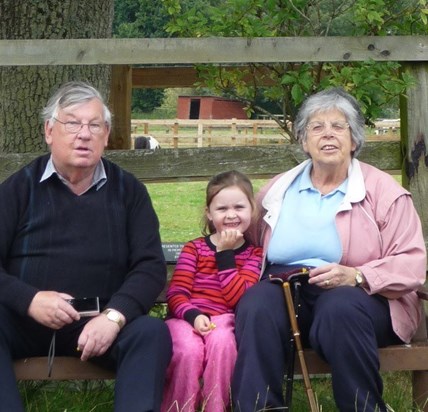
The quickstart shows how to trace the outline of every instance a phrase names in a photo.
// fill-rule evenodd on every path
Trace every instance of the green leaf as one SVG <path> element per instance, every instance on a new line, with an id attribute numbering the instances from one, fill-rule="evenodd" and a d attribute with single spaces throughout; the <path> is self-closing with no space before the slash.
<path id="1" fill-rule="evenodd" d="M 292 84 L 296 82 L 296 77 L 293 75 L 289 74 L 284 74 L 280 80 L 281 84 L 287 85 L 288 84 Z"/>
<path id="2" fill-rule="evenodd" d="M 304 93 L 299 84 L 294 84 L 291 91 L 291 94 L 296 103 L 299 104 L 303 101 L 304 97 Z"/>

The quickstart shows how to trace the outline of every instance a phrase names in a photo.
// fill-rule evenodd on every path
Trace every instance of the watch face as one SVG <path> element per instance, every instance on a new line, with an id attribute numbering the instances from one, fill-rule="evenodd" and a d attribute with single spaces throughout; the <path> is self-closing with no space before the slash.
<path id="1" fill-rule="evenodd" d="M 119 319 L 119 314 L 117 312 L 111 311 L 107 314 L 107 316 L 108 318 L 113 321 L 117 322 Z"/>
<path id="2" fill-rule="evenodd" d="M 115 310 L 111 309 L 106 309 L 103 313 L 106 315 L 109 320 L 114 322 L 118 325 L 120 329 L 124 326 L 125 322 L 121 319 L 121 317 L 120 313 Z"/>
<path id="3" fill-rule="evenodd" d="M 361 285 L 363 281 L 362 276 L 358 273 L 357 273 L 355 278 L 357 285 Z"/>

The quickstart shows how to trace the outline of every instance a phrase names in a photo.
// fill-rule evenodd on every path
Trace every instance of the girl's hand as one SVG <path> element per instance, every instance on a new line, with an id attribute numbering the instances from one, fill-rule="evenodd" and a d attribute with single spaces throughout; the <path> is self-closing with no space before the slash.
<path id="1" fill-rule="evenodd" d="M 217 234 L 218 235 L 216 248 L 218 252 L 225 250 L 235 249 L 241 245 L 244 237 L 242 233 L 238 230 L 225 230 Z"/>
<path id="2" fill-rule="evenodd" d="M 194 330 L 202 336 L 204 336 L 211 332 L 215 327 L 215 326 L 210 320 L 208 316 L 204 315 L 199 315 L 195 318 L 194 325 Z"/>

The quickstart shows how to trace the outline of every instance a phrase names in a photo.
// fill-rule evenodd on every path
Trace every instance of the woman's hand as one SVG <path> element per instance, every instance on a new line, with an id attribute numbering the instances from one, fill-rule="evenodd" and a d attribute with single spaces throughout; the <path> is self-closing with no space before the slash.
<path id="1" fill-rule="evenodd" d="M 203 336 L 207 335 L 209 333 L 215 328 L 215 324 L 213 324 L 210 320 L 208 316 L 204 315 L 199 315 L 195 318 L 194 323 L 194 328 L 196 332 Z"/>
<path id="2" fill-rule="evenodd" d="M 314 284 L 322 288 L 326 289 L 330 289 L 335 287 L 348 285 L 349 286 L 356 286 L 355 277 L 356 279 L 357 269 L 353 267 L 344 266 L 334 263 L 325 265 L 315 268 L 311 269 L 309 275 L 309 283 Z"/>

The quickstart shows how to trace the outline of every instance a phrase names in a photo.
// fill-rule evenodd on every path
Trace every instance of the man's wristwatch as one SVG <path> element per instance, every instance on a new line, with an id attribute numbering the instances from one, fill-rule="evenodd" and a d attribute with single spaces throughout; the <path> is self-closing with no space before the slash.
<path id="1" fill-rule="evenodd" d="M 364 277 L 363 279 L 362 272 L 358 270 L 356 271 L 355 280 L 355 286 L 358 287 L 362 286 L 362 285 L 364 281 Z"/>
<path id="2" fill-rule="evenodd" d="M 106 315 L 109 320 L 114 322 L 118 324 L 119 328 L 122 329 L 124 325 L 124 321 L 123 321 L 119 312 L 113 309 L 105 309 L 102 313 Z"/>

